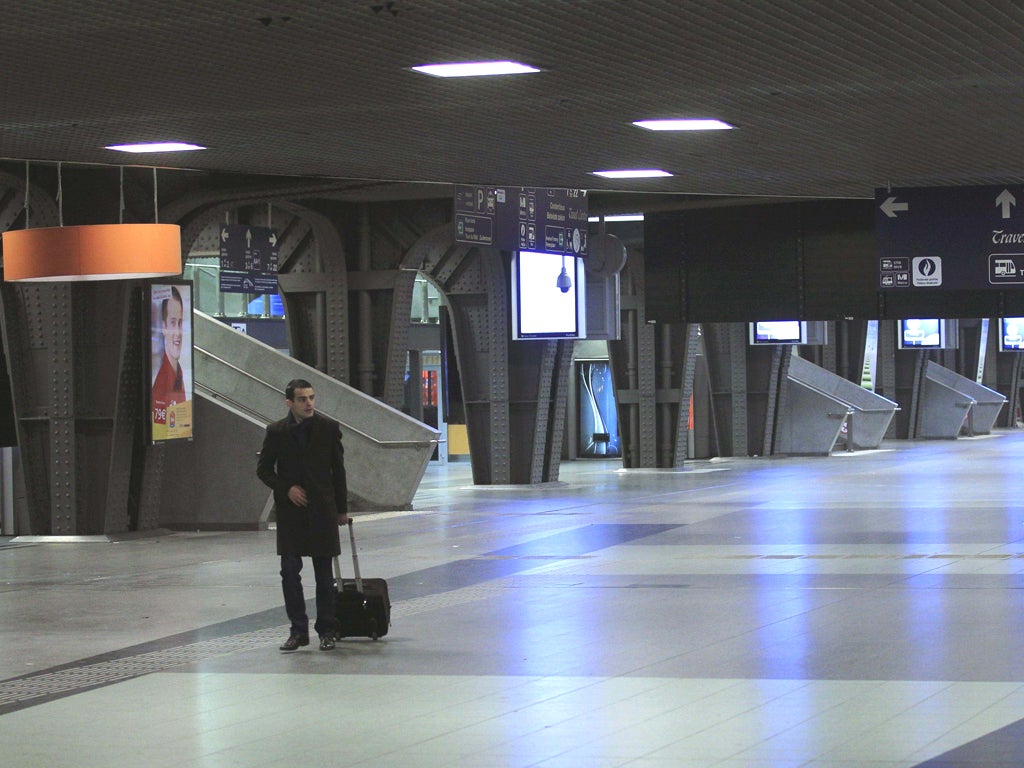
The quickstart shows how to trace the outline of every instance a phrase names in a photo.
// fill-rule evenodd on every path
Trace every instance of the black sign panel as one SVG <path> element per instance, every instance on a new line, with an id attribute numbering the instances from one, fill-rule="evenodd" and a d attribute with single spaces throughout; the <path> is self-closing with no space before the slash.
<path id="1" fill-rule="evenodd" d="M 220 291 L 230 293 L 271 294 L 278 292 L 278 234 L 276 229 L 244 225 L 222 225 L 220 231 Z"/>
<path id="2" fill-rule="evenodd" d="M 876 243 L 879 262 L 879 288 L 884 289 L 995 289 L 1024 285 L 1024 185 L 1000 186 L 876 189 Z"/>
<path id="3" fill-rule="evenodd" d="M 458 185 L 454 194 L 455 241 L 493 247 L 511 251 L 528 251 L 583 256 L 587 255 L 588 204 L 585 190 L 548 188 L 477 186 Z"/>

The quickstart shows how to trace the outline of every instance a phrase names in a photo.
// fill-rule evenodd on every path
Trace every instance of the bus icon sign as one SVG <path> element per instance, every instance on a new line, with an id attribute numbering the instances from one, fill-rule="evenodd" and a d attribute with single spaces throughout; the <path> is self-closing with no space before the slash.
<path id="1" fill-rule="evenodd" d="M 989 254 L 989 284 L 1024 283 L 1024 274 L 1017 264 L 1016 257 L 1024 258 L 1024 254 L 1002 254 Z"/>

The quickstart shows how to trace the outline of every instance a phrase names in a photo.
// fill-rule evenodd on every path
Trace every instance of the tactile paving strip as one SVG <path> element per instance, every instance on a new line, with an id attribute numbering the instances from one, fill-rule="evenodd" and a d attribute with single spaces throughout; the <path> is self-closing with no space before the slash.
<path id="1" fill-rule="evenodd" d="M 254 650 L 277 644 L 289 629 L 286 624 L 134 655 L 0 681 L 0 714 L 40 703 L 45 699 L 63 696 L 188 664 L 192 664 L 243 651 Z M 393 620 L 488 598 L 508 588 L 493 583 L 488 585 L 479 585 L 409 600 L 395 605 L 392 612 Z"/>

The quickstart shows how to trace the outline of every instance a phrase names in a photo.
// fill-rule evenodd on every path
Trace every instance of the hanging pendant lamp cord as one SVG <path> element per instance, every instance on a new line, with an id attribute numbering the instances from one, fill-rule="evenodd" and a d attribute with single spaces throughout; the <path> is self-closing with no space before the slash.
<path id="1" fill-rule="evenodd" d="M 30 229 L 30 208 L 29 204 L 30 192 L 30 162 L 26 160 L 25 167 L 25 195 L 24 199 L 25 221 L 25 229 Z"/>
<path id="2" fill-rule="evenodd" d="M 64 224 L 63 219 L 63 203 L 62 180 L 62 163 L 58 162 L 57 196 L 58 208 L 58 213 L 59 215 L 58 220 L 59 226 L 63 227 Z"/>

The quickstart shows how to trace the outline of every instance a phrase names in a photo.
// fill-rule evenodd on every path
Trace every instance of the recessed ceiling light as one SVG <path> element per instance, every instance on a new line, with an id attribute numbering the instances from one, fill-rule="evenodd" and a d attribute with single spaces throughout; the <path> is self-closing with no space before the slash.
<path id="1" fill-rule="evenodd" d="M 438 77 L 464 77 L 530 73 L 539 72 L 539 69 L 515 61 L 486 61 L 482 62 L 472 62 L 450 63 L 421 65 L 412 67 L 414 71 Z"/>
<path id="2" fill-rule="evenodd" d="M 153 143 L 110 145 L 105 147 L 106 149 L 124 152 L 137 153 L 174 152 L 202 150 L 206 149 L 206 147 L 188 143 L 174 142 L 163 142 L 161 143 Z"/>
<path id="3" fill-rule="evenodd" d="M 635 214 L 627 214 L 607 215 L 603 217 L 603 219 L 606 223 L 617 222 L 629 222 L 644 221 L 645 217 L 643 213 L 637 213 Z M 602 220 L 601 216 L 591 216 L 587 218 L 589 222 L 598 222 Z"/>
<path id="4" fill-rule="evenodd" d="M 674 175 L 666 171 L 658 169 L 637 169 L 633 170 L 612 170 L 594 171 L 593 174 L 601 177 L 613 179 L 642 178 L 663 177 L 669 177 Z"/>
<path id="5" fill-rule="evenodd" d="M 660 119 L 658 120 L 646 120 L 634 121 L 633 125 L 650 130 L 661 131 L 696 131 L 719 130 L 729 130 L 735 127 L 718 119 Z"/>

